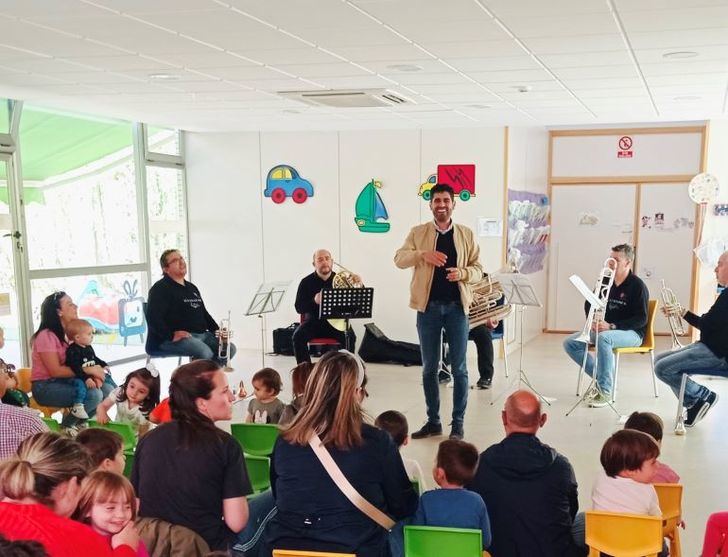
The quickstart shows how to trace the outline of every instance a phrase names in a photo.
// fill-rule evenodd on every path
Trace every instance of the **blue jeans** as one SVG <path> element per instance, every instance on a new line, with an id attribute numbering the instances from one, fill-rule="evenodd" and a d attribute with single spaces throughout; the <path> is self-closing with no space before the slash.
<path id="1" fill-rule="evenodd" d="M 423 387 L 426 401 L 428 422 L 432 424 L 440 424 L 439 406 L 440 408 L 438 373 L 441 354 L 442 329 L 447 335 L 454 386 L 453 399 L 452 426 L 462 428 L 467 404 L 468 390 L 468 373 L 466 365 L 466 353 L 469 329 L 468 320 L 461 303 L 432 301 L 427 306 L 426 311 L 417 313 L 417 327 L 423 364 Z"/>
<path id="2" fill-rule="evenodd" d="M 246 526 L 237 535 L 237 539 L 232 548 L 235 552 L 243 552 L 246 557 L 252 557 L 258 555 L 259 543 L 260 539 L 265 529 L 266 524 L 278 513 L 272 491 L 269 489 L 248 498 L 249 517 Z"/>
<path id="3" fill-rule="evenodd" d="M 678 397 L 683 373 L 688 374 L 698 373 L 723 377 L 728 377 L 728 361 L 715 355 L 703 342 L 697 342 L 673 351 L 663 353 L 655 357 L 655 373 L 657 377 L 668 385 Z M 683 401 L 686 408 L 690 408 L 698 401 L 707 397 L 711 390 L 688 378 Z"/>
<path id="4" fill-rule="evenodd" d="M 75 381 L 81 381 L 71 378 L 54 378 L 45 380 L 37 380 L 32 382 L 32 395 L 40 405 L 47 406 L 65 408 L 73 406 L 76 393 Z M 106 374 L 105 380 L 101 388 L 87 389 L 85 397 L 83 401 L 84 407 L 89 417 L 93 417 L 100 402 L 109 395 L 116 385 L 110 375 Z M 62 426 L 67 427 L 77 425 L 83 421 L 68 414 L 63 419 Z"/>
<path id="5" fill-rule="evenodd" d="M 190 333 L 192 336 L 173 342 L 170 340 L 162 342 L 158 347 L 157 351 L 168 354 L 171 356 L 186 356 L 196 359 L 210 359 L 215 361 L 221 365 L 225 364 L 223 360 L 218 359 L 218 354 L 219 348 L 218 339 L 213 332 L 208 331 L 201 333 Z M 236 354 L 236 348 L 231 342 L 229 346 L 230 354 L 230 360 Z"/>
<path id="6" fill-rule="evenodd" d="M 598 356 L 598 361 L 596 379 L 597 384 L 602 393 L 612 393 L 614 377 L 614 348 L 620 348 L 641 346 L 642 338 L 633 330 L 608 330 L 599 333 Z M 574 340 L 582 333 L 574 333 L 565 339 L 563 345 L 570 358 L 580 366 L 583 360 L 584 352 L 587 348 L 586 343 Z M 594 377 L 594 356 L 588 353 L 585 367 L 585 371 L 590 377 Z M 590 340 L 594 341 L 594 335 L 592 331 Z"/>

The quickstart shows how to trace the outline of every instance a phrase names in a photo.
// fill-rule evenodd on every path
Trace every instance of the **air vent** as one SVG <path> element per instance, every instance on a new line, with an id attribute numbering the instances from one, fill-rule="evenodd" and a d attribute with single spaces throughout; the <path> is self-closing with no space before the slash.
<path id="1" fill-rule="evenodd" d="M 362 89 L 358 90 L 293 91 L 279 92 L 281 96 L 304 103 L 308 105 L 342 108 L 383 107 L 406 104 L 411 101 L 386 89 Z"/>

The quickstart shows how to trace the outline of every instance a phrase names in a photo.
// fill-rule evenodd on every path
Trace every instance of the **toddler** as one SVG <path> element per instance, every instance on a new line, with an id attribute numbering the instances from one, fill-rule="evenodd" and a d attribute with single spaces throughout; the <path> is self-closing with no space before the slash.
<path id="1" fill-rule="evenodd" d="M 293 421 L 300 409 L 303 401 L 303 395 L 307 381 L 313 369 L 313 364 L 310 362 L 301 362 L 291 370 L 291 378 L 293 394 L 293 399 L 290 404 L 286 405 L 281 415 L 279 422 L 280 425 L 286 425 Z"/>
<path id="2" fill-rule="evenodd" d="M 92 464 L 94 470 L 108 471 L 123 474 L 126 463 L 126 458 L 123 451 L 123 439 L 117 432 L 99 428 L 88 428 L 81 431 L 75 439 L 82 447 L 88 456 Z"/>
<path id="3" fill-rule="evenodd" d="M 624 428 L 640 431 L 651 435 L 655 440 L 660 448 L 663 436 L 663 420 L 657 415 L 650 412 L 638 412 L 634 411 L 629 417 L 625 424 Z M 650 483 L 680 483 L 680 477 L 674 470 L 664 463 L 657 461 L 655 473 Z"/>
<path id="4" fill-rule="evenodd" d="M 7 376 L 6 387 L 6 393 L 2 398 L 2 403 L 26 408 L 29 404 L 29 399 L 28 395 L 19 389 L 17 379 L 14 373 L 15 366 L 11 364 L 7 364 L 0 358 L 0 373 L 5 372 Z M 4 330 L 0 326 L 0 350 L 4 347 L 5 343 L 4 338 Z"/>
<path id="5" fill-rule="evenodd" d="M 70 344 L 66 352 L 65 364 L 73 371 L 76 379 L 71 379 L 75 388 L 73 404 L 71 413 L 74 417 L 84 420 L 88 419 L 88 415 L 85 410 L 83 405 L 88 389 L 100 388 L 103 383 L 102 379 L 86 373 L 88 368 L 99 366 L 108 372 L 108 364 L 96 356 L 91 344 L 93 339 L 93 327 L 87 320 L 75 319 L 68 324 L 66 331 Z"/>
<path id="6" fill-rule="evenodd" d="M 396 445 L 400 449 L 408 444 L 409 440 L 407 419 L 402 413 L 395 410 L 390 410 L 384 412 L 377 417 L 375 421 L 375 426 L 389 433 Z M 419 464 L 416 460 L 402 457 L 404 466 L 410 480 L 418 482 L 420 492 L 426 491 L 425 477 Z"/>
<path id="7" fill-rule="evenodd" d="M 251 400 L 248 406 L 248 413 L 246 418 L 246 422 L 278 424 L 285 406 L 277 397 L 282 387 L 281 378 L 277 371 L 271 368 L 264 368 L 253 375 L 252 382 L 255 398 Z"/>
<path id="8" fill-rule="evenodd" d="M 115 404 L 117 410 L 116 421 L 130 424 L 135 427 L 138 433 L 144 433 L 149 427 L 148 415 L 159 402 L 160 394 L 160 382 L 157 370 L 152 368 L 154 373 L 145 367 L 133 371 L 128 374 L 122 386 L 118 387 L 111 392 L 109 396 L 98 405 L 96 418 L 99 423 L 104 424 L 110 421 L 108 412 Z"/>
<path id="9" fill-rule="evenodd" d="M 87 524 L 95 531 L 108 540 L 110 545 L 113 537 L 124 529 L 134 529 L 134 522 L 137 512 L 136 496 L 131 483 L 124 477 L 116 473 L 105 471 L 96 471 L 83 481 L 79 502 L 73 517 L 77 521 Z M 137 557 L 149 557 L 148 551 L 140 539 L 137 551 Z"/>

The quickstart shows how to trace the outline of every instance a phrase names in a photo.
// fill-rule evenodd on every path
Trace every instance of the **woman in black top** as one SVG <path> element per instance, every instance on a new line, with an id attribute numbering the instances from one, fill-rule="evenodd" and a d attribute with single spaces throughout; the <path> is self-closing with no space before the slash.
<path id="1" fill-rule="evenodd" d="M 252 493 L 241 448 L 233 437 L 215 426 L 215 421 L 231 419 L 233 396 L 229 388 L 226 376 L 216 362 L 209 360 L 198 360 L 181 366 L 173 373 L 170 386 L 170 406 L 173 420 L 155 429 L 139 440 L 131 479 L 140 502 L 139 516 L 157 518 L 189 528 L 201 536 L 213 550 L 225 550 L 237 543 L 257 539 L 254 535 L 261 516 L 265 517 L 272 506 L 271 495 L 248 502 L 246 496 Z"/>
<path id="2" fill-rule="evenodd" d="M 356 490 L 372 504 L 396 520 L 412 515 L 417 507 L 417 496 L 412 487 L 395 444 L 387 433 L 365 423 L 361 406 L 366 378 L 361 361 L 349 352 L 328 352 L 317 363 L 306 385 L 302 407 L 289 427 L 277 441 L 271 461 L 271 482 L 278 512 L 266 528 L 267 547 L 265 555 L 270 555 L 271 548 L 355 553 L 359 557 L 379 557 L 387 554 L 386 531 L 353 505 L 330 478 L 308 443 L 314 432 L 318 435 L 343 473 Z"/>

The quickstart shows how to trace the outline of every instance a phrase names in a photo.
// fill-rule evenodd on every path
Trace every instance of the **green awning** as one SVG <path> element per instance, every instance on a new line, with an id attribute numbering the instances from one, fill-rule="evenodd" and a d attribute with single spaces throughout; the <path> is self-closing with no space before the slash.
<path id="1" fill-rule="evenodd" d="M 82 167 L 90 163 L 117 152 L 132 145 L 132 127 L 130 123 L 76 116 L 38 109 L 26 105 L 22 111 L 20 127 L 20 143 L 23 181 L 42 181 Z M 0 165 L 0 177 L 5 178 L 4 165 Z"/>

